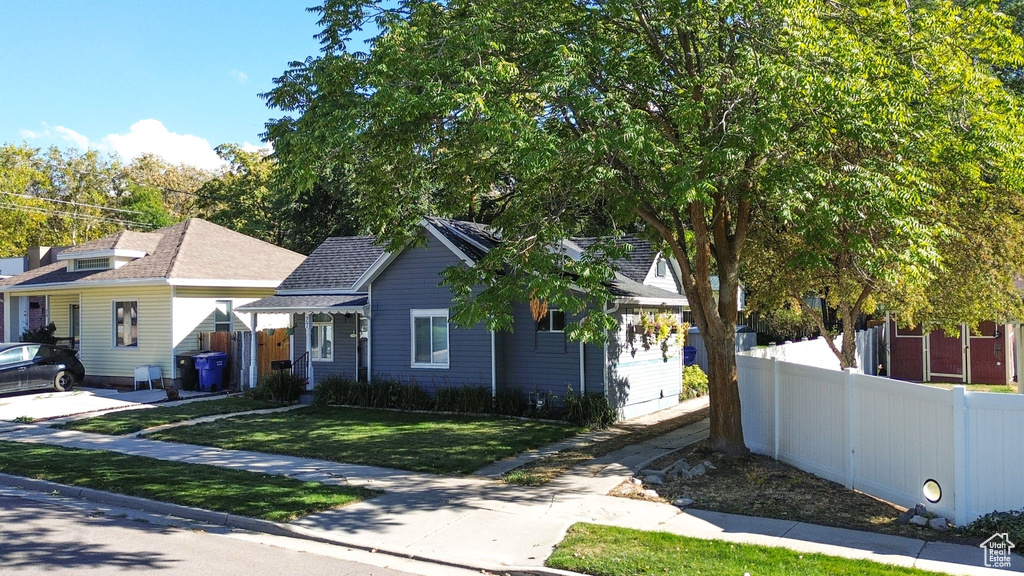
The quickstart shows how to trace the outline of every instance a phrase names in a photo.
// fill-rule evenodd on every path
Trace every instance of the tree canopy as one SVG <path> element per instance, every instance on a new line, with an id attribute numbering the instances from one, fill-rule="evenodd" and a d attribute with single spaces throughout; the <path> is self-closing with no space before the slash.
<path id="1" fill-rule="evenodd" d="M 845 2 L 798 0 L 658 1 L 493 0 L 458 2 L 328 0 L 314 11 L 321 15 L 323 54 L 291 65 L 267 96 L 269 105 L 289 114 L 267 125 L 284 177 L 306 186 L 328 165 L 350 165 L 361 219 L 394 245 L 410 240 L 422 215 L 476 215 L 501 231 L 503 243 L 474 268 L 453 270 L 446 276 L 458 300 L 456 321 L 511 329 L 510 301 L 540 296 L 565 310 L 589 312 L 571 332 L 578 339 L 601 338 L 612 323 L 606 313 L 608 264 L 598 253 L 576 260 L 549 248 L 600 221 L 608 234 L 636 229 L 680 262 L 683 290 L 709 349 L 712 448 L 733 453 L 744 452 L 734 354 L 739 268 L 753 239 L 796 234 L 814 260 L 811 249 L 838 236 L 827 224 L 847 226 L 861 243 L 875 241 L 856 225 L 860 207 L 870 208 L 873 223 L 895 215 L 899 232 L 925 248 L 940 241 L 936 231 L 903 218 L 902 198 L 931 199 L 921 192 L 945 184 L 931 170 L 950 159 L 968 173 L 990 149 L 968 146 L 974 132 L 955 129 L 962 123 L 1003 115 L 992 66 L 1019 63 L 1019 42 L 992 2 L 973 2 L 963 9 L 949 2 L 860 0 Z M 349 38 L 366 25 L 380 29 L 365 54 L 349 48 Z M 985 93 L 979 104 L 964 99 Z"/>

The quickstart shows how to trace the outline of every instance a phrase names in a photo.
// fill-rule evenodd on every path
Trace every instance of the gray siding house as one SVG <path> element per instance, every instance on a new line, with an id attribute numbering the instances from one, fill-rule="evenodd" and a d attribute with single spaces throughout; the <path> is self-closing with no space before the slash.
<path id="1" fill-rule="evenodd" d="M 563 396 L 568 390 L 606 395 L 623 420 L 675 405 L 681 390 L 682 357 L 675 345 L 667 356 L 656 346 L 647 351 L 626 345 L 626 328 L 643 313 L 668 312 L 678 316 L 687 302 L 680 292 L 676 268 L 641 239 L 627 237 L 621 240 L 634 245 L 629 258 L 615 262 L 618 272 L 610 287 L 617 300 L 608 305 L 620 326 L 605 344 L 584 344 L 567 339 L 562 328 L 574 319 L 554 309 L 536 323 L 527 302 L 514 305 L 515 329 L 511 332 L 491 332 L 484 324 L 463 328 L 448 323 L 453 294 L 441 281 L 443 271 L 452 266 L 471 266 L 498 242 L 483 226 L 472 223 L 428 217 L 422 223 L 425 243 L 394 252 L 386 252 L 369 237 L 330 238 L 317 248 L 279 287 L 274 295 L 239 308 L 241 312 L 262 313 L 291 313 L 294 327 L 293 359 L 306 363 L 311 387 L 317 380 L 333 375 L 363 380 L 372 377 L 391 377 L 432 390 L 439 387 L 484 386 L 495 392 L 512 389 Z M 571 250 L 585 251 L 596 239 L 581 238 L 567 244 Z"/>

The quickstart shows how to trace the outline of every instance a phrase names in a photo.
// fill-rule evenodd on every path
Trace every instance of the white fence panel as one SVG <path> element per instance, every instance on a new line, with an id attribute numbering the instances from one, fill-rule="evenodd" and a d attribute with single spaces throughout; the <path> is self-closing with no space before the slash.
<path id="1" fill-rule="evenodd" d="M 771 346 L 760 348 L 755 348 L 741 353 L 744 355 L 762 358 L 772 358 L 785 362 L 807 366 L 812 366 L 834 370 L 840 370 L 840 362 L 822 337 L 809 340 L 794 342 L 788 342 L 782 345 Z"/>
<path id="2" fill-rule="evenodd" d="M 936 480 L 943 489 L 943 498 L 937 503 L 928 505 L 931 510 L 947 517 L 953 517 L 955 502 L 954 490 L 955 472 L 953 453 L 953 391 L 870 376 L 855 375 L 853 379 L 853 483 L 855 488 L 909 508 L 922 500 L 922 487 L 928 479 Z"/>
<path id="3" fill-rule="evenodd" d="M 827 479 L 842 483 L 846 483 L 845 464 L 846 425 L 845 408 L 846 391 L 845 386 L 846 373 L 837 371 L 826 371 L 812 367 L 779 362 L 779 420 L 778 459 L 797 466 Z"/>
<path id="4" fill-rule="evenodd" d="M 744 376 L 740 380 L 739 390 L 742 409 L 742 424 L 746 446 L 753 452 L 775 457 L 775 415 L 776 411 L 775 398 L 775 368 L 776 364 L 774 360 L 737 356 L 738 372 Z"/>
<path id="5" fill-rule="evenodd" d="M 1024 457 L 1020 454 L 1024 443 L 1024 396 L 1019 395 L 973 392 L 967 392 L 965 396 L 967 419 L 966 433 L 967 437 L 966 480 L 966 506 L 968 517 L 973 518 L 994 511 L 1018 510 L 1024 507 Z"/>

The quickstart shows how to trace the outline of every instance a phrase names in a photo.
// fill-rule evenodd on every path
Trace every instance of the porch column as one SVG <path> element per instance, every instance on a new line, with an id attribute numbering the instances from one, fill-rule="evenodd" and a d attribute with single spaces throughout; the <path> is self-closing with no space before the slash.
<path id="1" fill-rule="evenodd" d="M 305 332 L 307 355 L 307 380 L 308 378 L 307 390 L 312 390 L 315 384 L 312 354 L 312 312 L 305 313 Z"/>
<path id="2" fill-rule="evenodd" d="M 249 388 L 256 388 L 258 377 L 258 356 L 257 313 L 253 312 L 251 319 L 251 343 L 249 377 Z"/>
<path id="3" fill-rule="evenodd" d="M 29 330 L 30 326 L 29 318 L 30 316 L 30 304 L 28 296 L 20 296 L 18 299 L 18 331 L 12 335 L 12 341 L 19 341 L 21 334 Z"/>
<path id="4" fill-rule="evenodd" d="M 4 300 L 3 304 L 4 322 L 2 333 L 0 333 L 0 341 L 7 342 L 12 342 L 17 340 L 16 338 L 12 338 L 14 321 L 13 315 L 14 311 L 13 303 L 14 297 L 9 293 L 3 293 Z"/>

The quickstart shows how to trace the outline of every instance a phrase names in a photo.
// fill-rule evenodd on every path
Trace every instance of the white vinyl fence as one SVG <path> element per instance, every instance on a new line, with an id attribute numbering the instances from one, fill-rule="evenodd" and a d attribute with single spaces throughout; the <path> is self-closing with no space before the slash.
<path id="1" fill-rule="evenodd" d="M 906 507 L 925 501 L 929 509 L 963 525 L 986 513 L 1024 508 L 1024 459 L 1019 455 L 1024 442 L 1024 395 L 966 392 L 962 385 L 949 390 L 873 376 L 753 356 L 753 351 L 737 356 L 744 434 L 748 448 L 809 472 Z M 928 479 L 941 485 L 941 500 L 927 504 L 921 490 Z M 791 358 L 810 348 L 798 346 L 784 356 Z"/>

